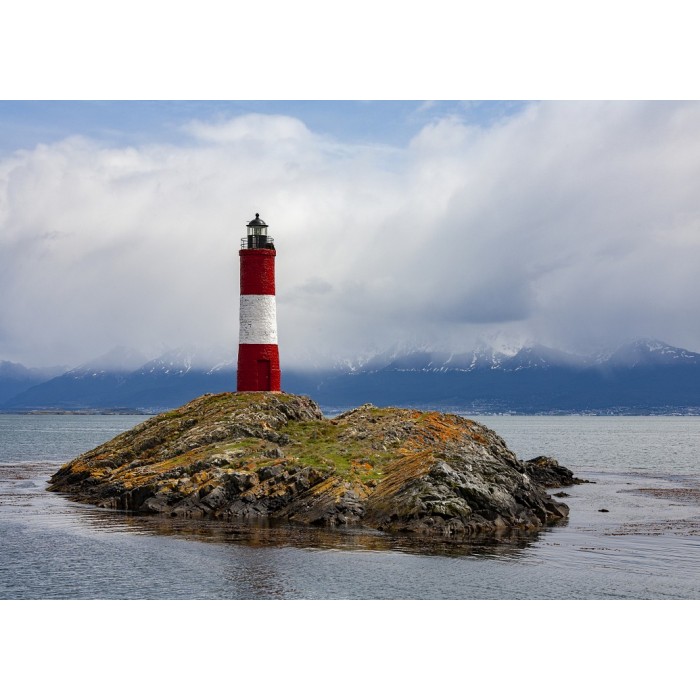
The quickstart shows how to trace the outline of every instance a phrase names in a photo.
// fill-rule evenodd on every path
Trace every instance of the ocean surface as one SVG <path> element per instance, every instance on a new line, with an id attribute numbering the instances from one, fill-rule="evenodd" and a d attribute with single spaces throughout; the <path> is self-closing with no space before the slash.
<path id="1" fill-rule="evenodd" d="M 500 434 L 521 459 L 551 455 L 590 483 L 563 488 L 571 512 L 567 523 L 537 533 L 495 540 L 442 544 L 352 530 L 327 531 L 318 528 L 270 526 L 253 528 L 240 524 L 181 521 L 153 516 L 136 516 L 73 503 L 65 497 L 45 491 L 49 477 L 62 463 L 144 420 L 144 416 L 0 415 L 0 599 L 631 599 L 700 599 L 700 417 L 479 416 L 475 418 Z"/>

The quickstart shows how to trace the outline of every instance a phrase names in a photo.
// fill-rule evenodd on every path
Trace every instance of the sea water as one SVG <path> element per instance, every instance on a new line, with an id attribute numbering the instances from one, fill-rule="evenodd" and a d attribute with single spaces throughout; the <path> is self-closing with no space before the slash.
<path id="1" fill-rule="evenodd" d="M 0 599 L 695 599 L 700 598 L 700 417 L 479 416 L 475 419 L 498 432 L 522 460 L 543 454 L 556 458 L 589 483 L 554 490 L 571 508 L 567 522 L 533 535 L 516 535 L 495 540 L 440 543 L 351 530 L 195 521 L 121 513 L 74 503 L 63 495 L 46 492 L 47 480 L 64 462 L 144 420 L 144 416 L 0 415 Z"/>

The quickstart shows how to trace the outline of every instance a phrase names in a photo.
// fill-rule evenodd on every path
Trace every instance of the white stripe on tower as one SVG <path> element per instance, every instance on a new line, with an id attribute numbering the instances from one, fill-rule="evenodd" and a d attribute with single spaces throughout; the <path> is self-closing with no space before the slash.
<path id="1" fill-rule="evenodd" d="M 277 344 L 276 299 L 274 295 L 241 295 L 240 300 L 240 325 L 239 344 L 255 344 L 264 345 Z"/>

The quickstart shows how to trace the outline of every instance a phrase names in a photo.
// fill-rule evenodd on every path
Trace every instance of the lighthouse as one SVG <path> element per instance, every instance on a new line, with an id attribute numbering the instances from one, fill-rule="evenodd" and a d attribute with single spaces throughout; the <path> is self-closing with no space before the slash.
<path id="1" fill-rule="evenodd" d="M 275 261 L 276 253 L 272 236 L 268 236 L 268 226 L 256 212 L 255 218 L 247 224 L 247 236 L 241 239 L 240 260 L 240 322 L 237 376 L 237 392 L 260 391 L 280 391 L 281 381 L 277 333 L 275 287 Z"/>

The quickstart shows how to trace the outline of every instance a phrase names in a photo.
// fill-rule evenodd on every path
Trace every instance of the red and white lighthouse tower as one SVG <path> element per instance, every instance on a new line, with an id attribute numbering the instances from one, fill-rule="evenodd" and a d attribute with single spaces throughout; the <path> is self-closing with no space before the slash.
<path id="1" fill-rule="evenodd" d="M 275 287 L 275 260 L 276 254 L 273 238 L 267 234 L 268 225 L 257 215 L 247 226 L 247 236 L 242 239 L 240 254 L 240 323 L 237 377 L 237 391 L 281 391 L 281 382 L 277 334 Z"/>

